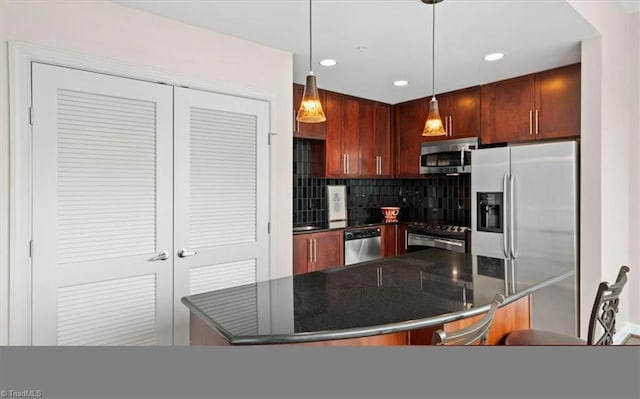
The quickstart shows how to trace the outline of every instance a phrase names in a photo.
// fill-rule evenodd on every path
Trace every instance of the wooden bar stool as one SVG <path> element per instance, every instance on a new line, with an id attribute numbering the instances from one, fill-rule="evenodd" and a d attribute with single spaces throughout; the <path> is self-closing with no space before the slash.
<path id="1" fill-rule="evenodd" d="M 440 329 L 434 332 L 432 338 L 432 342 L 436 345 L 471 345 L 478 342 L 483 346 L 486 342 L 487 335 L 495 316 L 498 306 L 504 302 L 504 296 L 500 294 L 496 294 L 489 310 L 484 317 L 483 317 L 475 323 L 462 329 L 452 332 L 446 333 L 444 330 Z"/>
<path id="2" fill-rule="evenodd" d="M 576 337 L 543 330 L 519 330 L 509 333 L 505 339 L 505 345 L 519 345 L 523 346 L 534 345 L 611 345 L 613 341 L 613 336 L 615 333 L 615 320 L 618 310 L 619 296 L 623 288 L 627 281 L 627 275 L 630 267 L 622 266 L 619 271 L 615 284 L 610 284 L 605 281 L 599 284 L 589 322 L 588 331 L 588 336 L 586 341 Z M 596 326 L 597 328 L 596 320 L 601 325 L 604 330 L 601 336 L 595 342 Z"/>

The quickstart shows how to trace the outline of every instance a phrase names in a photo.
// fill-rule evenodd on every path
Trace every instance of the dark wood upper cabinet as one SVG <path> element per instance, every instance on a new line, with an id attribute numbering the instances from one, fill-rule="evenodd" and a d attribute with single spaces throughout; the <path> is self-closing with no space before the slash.
<path id="1" fill-rule="evenodd" d="M 360 175 L 363 177 L 375 177 L 378 173 L 377 142 L 376 138 L 375 113 L 376 110 L 375 103 L 370 101 L 361 101 L 359 105 L 359 128 L 360 150 Z"/>
<path id="2" fill-rule="evenodd" d="M 304 92 L 304 86 L 299 84 L 293 83 L 293 118 L 292 116 L 293 123 L 293 137 L 325 140 L 326 135 L 326 122 L 316 123 L 304 123 L 296 121 L 296 117 Z M 326 94 L 323 90 L 319 90 L 320 100 L 326 113 L 325 105 L 326 103 Z"/>
<path id="3" fill-rule="evenodd" d="M 426 119 L 429 99 L 425 98 L 414 100 L 394 105 L 395 143 L 396 171 L 396 177 L 419 177 L 419 159 L 421 147 L 421 143 L 423 140 L 422 133 Z"/>
<path id="4" fill-rule="evenodd" d="M 391 117 L 391 106 L 380 103 L 375 103 L 375 111 L 374 115 L 375 121 L 375 139 L 376 143 L 375 154 L 377 162 L 377 171 L 376 175 L 379 177 L 391 177 L 393 174 L 392 162 Z"/>
<path id="5" fill-rule="evenodd" d="M 359 159 L 360 155 L 359 142 L 359 105 L 356 99 L 337 93 L 327 92 L 326 97 L 327 133 L 326 138 L 325 161 L 326 168 L 324 173 L 328 177 L 340 177 L 357 176 L 359 173 Z"/>
<path id="6" fill-rule="evenodd" d="M 580 136 L 580 63 L 489 84 L 481 86 L 481 140 L 483 144 L 525 141 L 542 139 Z"/>
<path id="7" fill-rule="evenodd" d="M 343 176 L 345 171 L 343 145 L 343 126 L 345 118 L 343 103 L 344 96 L 333 92 L 326 92 L 325 113 L 327 117 L 326 125 L 325 160 L 325 176 L 330 177 L 339 176 Z"/>
<path id="8" fill-rule="evenodd" d="M 325 99 L 327 120 L 325 155 L 325 177 L 371 177 L 392 176 L 390 142 L 391 141 L 390 106 L 385 104 L 327 91 Z"/>
<path id="9" fill-rule="evenodd" d="M 360 175 L 360 101 L 356 98 L 345 96 L 343 101 L 344 111 L 343 143 L 344 165 L 344 176 L 349 177 L 356 177 Z"/>
<path id="10" fill-rule="evenodd" d="M 581 77 L 581 64 L 574 64 L 568 66 L 538 73 L 536 81 L 536 102 L 537 120 L 536 131 L 538 139 L 578 136 L 580 132 Z"/>
<path id="11" fill-rule="evenodd" d="M 481 134 L 480 125 L 480 86 L 470 88 L 447 93 L 449 100 L 447 104 L 450 108 L 446 114 L 448 118 L 448 131 L 451 138 L 477 137 Z"/>
<path id="12" fill-rule="evenodd" d="M 440 115 L 447 133 L 447 136 L 425 137 L 425 141 L 434 141 L 468 137 L 476 137 L 480 136 L 480 129 L 481 125 L 480 120 L 480 105 L 481 99 L 480 90 L 480 86 L 473 87 L 436 95 L 438 102 Z"/>
<path id="13" fill-rule="evenodd" d="M 481 139 L 483 144 L 503 142 L 529 140 L 534 139 L 533 121 L 535 105 L 534 84 L 534 74 L 493 83 L 482 87 L 482 130 Z"/>

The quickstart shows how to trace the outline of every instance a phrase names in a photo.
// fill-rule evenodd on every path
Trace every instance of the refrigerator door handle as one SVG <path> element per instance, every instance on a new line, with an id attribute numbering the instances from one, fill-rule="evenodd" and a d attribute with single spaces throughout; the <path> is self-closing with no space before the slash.
<path id="1" fill-rule="evenodd" d="M 515 201 L 514 194 L 515 180 L 515 176 L 510 175 L 509 182 L 509 206 L 510 218 L 509 222 L 510 240 L 510 245 L 511 257 L 515 260 L 517 257 L 517 250 L 515 246 L 515 214 L 514 207 Z"/>
<path id="2" fill-rule="evenodd" d="M 509 258 L 508 240 L 508 236 L 509 230 L 507 225 L 506 227 L 507 215 L 507 207 L 503 207 L 503 251 L 506 258 Z M 505 173 L 503 177 L 503 196 L 507 197 L 506 196 L 508 191 L 507 187 L 508 183 L 509 174 Z M 506 197 L 503 203 L 507 204 Z"/>

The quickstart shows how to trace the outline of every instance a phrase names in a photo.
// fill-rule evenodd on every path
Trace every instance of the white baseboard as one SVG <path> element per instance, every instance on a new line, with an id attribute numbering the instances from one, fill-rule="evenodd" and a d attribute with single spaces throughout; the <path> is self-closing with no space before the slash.
<path id="1" fill-rule="evenodd" d="M 616 333 L 613 338 L 613 344 L 616 345 L 622 344 L 631 334 L 635 335 L 640 336 L 640 325 L 633 323 L 627 322 L 622 328 L 618 329 Z"/>

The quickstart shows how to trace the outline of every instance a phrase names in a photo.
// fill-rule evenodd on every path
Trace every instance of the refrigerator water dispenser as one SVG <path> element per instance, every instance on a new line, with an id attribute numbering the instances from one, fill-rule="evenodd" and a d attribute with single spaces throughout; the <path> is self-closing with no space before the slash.
<path id="1" fill-rule="evenodd" d="M 477 192 L 477 230 L 487 232 L 503 233 L 503 192 Z"/>

